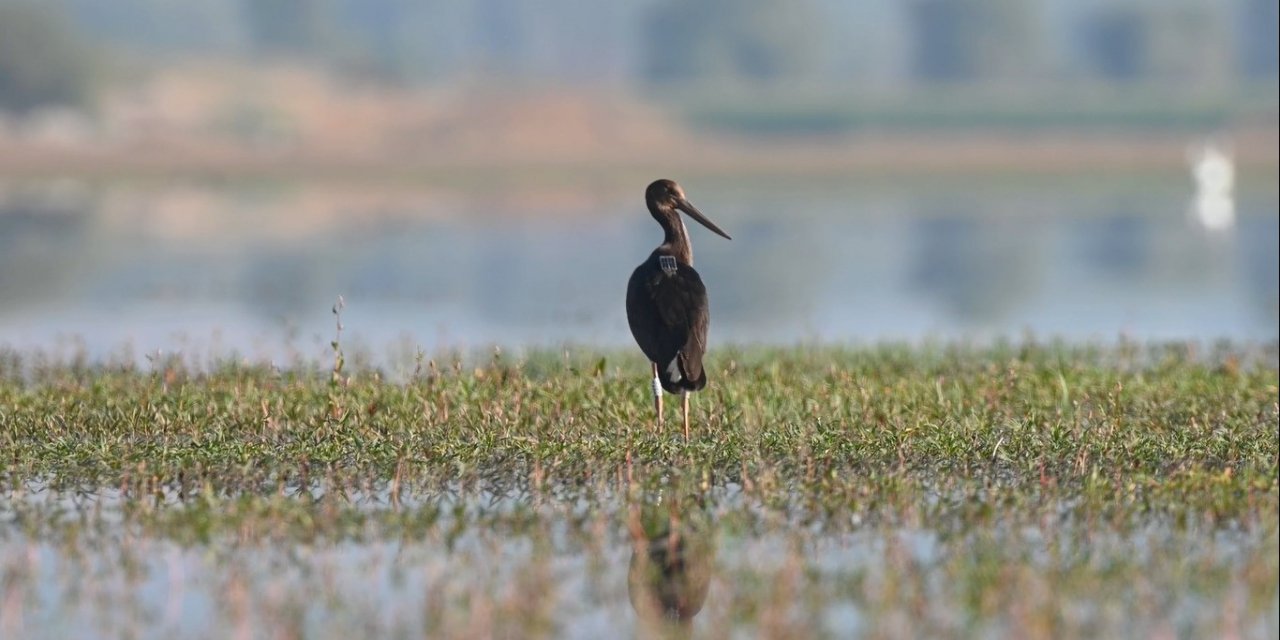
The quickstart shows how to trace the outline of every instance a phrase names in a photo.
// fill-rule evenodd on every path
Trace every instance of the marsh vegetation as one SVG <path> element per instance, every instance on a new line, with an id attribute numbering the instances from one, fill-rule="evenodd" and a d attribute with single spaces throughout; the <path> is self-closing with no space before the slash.
<path id="1" fill-rule="evenodd" d="M 223 635 L 228 628 L 263 635 L 577 635 L 669 625 L 662 606 L 629 606 L 633 558 L 667 539 L 693 574 L 668 592 L 704 598 L 690 624 L 698 635 L 1012 635 L 1036 637 L 1276 635 L 1278 625 L 1277 373 L 1275 347 L 1126 344 L 1093 347 L 1027 343 L 722 349 L 709 362 L 716 382 L 695 399 L 693 438 L 654 428 L 640 359 L 628 353 L 574 348 L 507 354 L 418 353 L 402 373 L 349 364 L 338 346 L 332 362 L 298 362 L 283 368 L 226 360 L 196 366 L 176 358 L 97 364 L 11 351 L 0 357 L 0 426 L 5 494 L 0 504 L 0 623 L 6 635 L 52 637 L 73 633 Z"/>

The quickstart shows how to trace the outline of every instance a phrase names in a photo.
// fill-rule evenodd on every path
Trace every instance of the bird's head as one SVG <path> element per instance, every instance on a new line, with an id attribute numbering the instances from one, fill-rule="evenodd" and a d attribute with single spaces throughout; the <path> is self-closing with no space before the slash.
<path id="1" fill-rule="evenodd" d="M 667 179 L 660 179 L 651 183 L 646 190 L 646 201 L 655 218 L 661 215 L 673 215 L 677 211 L 681 211 L 715 233 L 727 239 L 732 238 L 708 219 L 686 198 L 683 190 L 675 181 Z"/>

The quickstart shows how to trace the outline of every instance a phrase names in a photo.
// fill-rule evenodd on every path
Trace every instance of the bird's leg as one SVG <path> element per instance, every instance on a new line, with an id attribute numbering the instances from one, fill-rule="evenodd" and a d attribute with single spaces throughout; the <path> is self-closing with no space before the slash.
<path id="1" fill-rule="evenodd" d="M 660 430 L 663 420 L 663 414 L 662 389 L 659 377 L 658 367 L 657 363 L 652 363 L 652 371 L 653 375 L 652 384 L 652 390 L 656 415 L 657 426 Z"/>
<path id="2" fill-rule="evenodd" d="M 682 404 L 682 409 L 685 441 L 688 442 L 690 433 L 689 422 L 689 395 L 688 390 L 681 390 Z"/>

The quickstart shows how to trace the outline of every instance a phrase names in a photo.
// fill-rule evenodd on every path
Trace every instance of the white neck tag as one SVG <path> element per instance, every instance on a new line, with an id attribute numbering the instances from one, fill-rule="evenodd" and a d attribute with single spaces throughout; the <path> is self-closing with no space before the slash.
<path id="1" fill-rule="evenodd" d="M 662 270 L 667 276 L 673 276 L 677 271 L 677 262 L 675 258 L 671 256 L 664 256 L 659 256 L 659 263 Z"/>

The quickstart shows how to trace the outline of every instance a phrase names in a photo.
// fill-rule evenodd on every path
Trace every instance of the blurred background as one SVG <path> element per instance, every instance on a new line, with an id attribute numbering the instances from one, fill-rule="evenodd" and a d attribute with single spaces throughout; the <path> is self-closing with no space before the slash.
<path id="1" fill-rule="evenodd" d="M 631 344 L 622 307 L 626 277 L 662 237 L 643 205 L 643 188 L 655 177 L 673 177 L 734 242 L 693 230 L 697 266 L 709 285 L 716 343 L 1016 338 L 1275 340 L 1278 320 L 1277 7 L 1275 0 L 635 0 L 183 0 L 0 0 L 0 345 L 108 354 L 199 349 L 275 358 L 286 352 L 322 353 L 334 333 L 334 299 L 345 295 L 345 338 L 379 354 L 489 345 Z"/>

